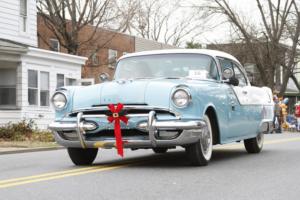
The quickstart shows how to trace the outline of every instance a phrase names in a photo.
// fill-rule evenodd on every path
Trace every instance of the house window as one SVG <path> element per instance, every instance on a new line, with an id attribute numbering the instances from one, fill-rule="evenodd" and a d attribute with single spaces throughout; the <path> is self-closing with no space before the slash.
<path id="1" fill-rule="evenodd" d="M 96 66 L 100 64 L 99 59 L 99 55 L 98 57 L 97 53 L 93 53 L 92 57 L 91 55 L 92 65 Z"/>
<path id="2" fill-rule="evenodd" d="M 117 58 L 117 51 L 115 50 L 109 49 L 108 52 L 108 66 L 109 68 L 113 68 L 114 69 L 116 64 Z"/>
<path id="3" fill-rule="evenodd" d="M 66 78 L 66 85 L 69 86 L 73 86 L 77 85 L 77 83 L 76 79 L 68 78 Z"/>
<path id="4" fill-rule="evenodd" d="M 20 29 L 22 32 L 26 32 L 27 30 L 27 0 L 20 0 L 20 27 L 21 25 Z"/>
<path id="5" fill-rule="evenodd" d="M 49 72 L 41 72 L 40 75 L 40 106 L 49 106 Z"/>
<path id="6" fill-rule="evenodd" d="M 64 82 L 64 75 L 62 74 L 57 74 L 57 86 L 55 87 L 59 88 L 64 86 L 65 85 Z"/>
<path id="7" fill-rule="evenodd" d="M 28 101 L 29 105 L 38 105 L 38 72 L 35 70 L 28 70 Z"/>
<path id="8" fill-rule="evenodd" d="M 16 104 L 16 70 L 14 69 L 0 69 L 0 106 L 15 106 Z"/>
<path id="9" fill-rule="evenodd" d="M 60 45 L 58 40 L 56 39 L 50 39 L 49 42 L 49 46 L 51 51 L 54 51 L 59 52 L 60 50 Z"/>
<path id="10" fill-rule="evenodd" d="M 90 82 L 81 82 L 82 87 L 83 86 L 88 86 L 93 84 Z"/>
<path id="11" fill-rule="evenodd" d="M 82 86 L 87 86 L 95 84 L 94 83 L 94 79 L 92 78 L 88 79 L 81 79 L 80 82 Z"/>

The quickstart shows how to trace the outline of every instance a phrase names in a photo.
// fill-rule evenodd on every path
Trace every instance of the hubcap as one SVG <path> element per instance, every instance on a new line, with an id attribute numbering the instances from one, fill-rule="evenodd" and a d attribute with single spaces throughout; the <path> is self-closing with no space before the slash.
<path id="1" fill-rule="evenodd" d="M 264 140 L 264 133 L 259 133 L 256 138 L 257 142 L 258 145 L 260 149 L 262 148 Z"/>
<path id="2" fill-rule="evenodd" d="M 210 160 L 212 153 L 212 134 L 211 125 L 208 117 L 206 116 L 205 115 L 206 127 L 205 129 L 204 127 L 200 140 L 200 144 L 203 155 L 204 156 L 206 160 Z"/>

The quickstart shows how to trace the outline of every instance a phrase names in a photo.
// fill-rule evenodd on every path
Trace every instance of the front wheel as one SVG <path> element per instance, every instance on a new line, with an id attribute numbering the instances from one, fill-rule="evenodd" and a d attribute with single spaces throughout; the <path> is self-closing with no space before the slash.
<path id="1" fill-rule="evenodd" d="M 257 153 L 261 152 L 262 148 L 263 148 L 264 138 L 264 133 L 260 133 L 254 138 L 252 138 L 244 140 L 244 145 L 248 153 Z"/>
<path id="2" fill-rule="evenodd" d="M 72 162 L 76 165 L 88 165 L 92 164 L 95 159 L 97 155 L 98 149 L 96 148 L 89 148 L 85 149 L 81 148 L 69 148 L 67 149 L 70 159 L 71 157 Z"/>
<path id="3" fill-rule="evenodd" d="M 210 160 L 212 155 L 213 143 L 213 138 L 211 125 L 209 117 L 206 114 L 203 119 L 206 123 L 206 127 L 202 130 L 201 136 L 199 141 L 186 147 L 186 152 L 192 165 L 199 166 L 203 166 L 207 165 Z"/>

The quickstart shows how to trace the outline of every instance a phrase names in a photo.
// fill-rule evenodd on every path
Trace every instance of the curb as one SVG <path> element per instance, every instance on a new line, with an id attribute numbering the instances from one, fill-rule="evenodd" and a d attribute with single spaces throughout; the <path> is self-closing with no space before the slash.
<path id="1" fill-rule="evenodd" d="M 16 150 L 12 150 L 4 151 L 0 152 L 0 155 L 14 154 L 25 153 L 38 152 L 43 151 L 47 151 L 58 150 L 66 148 L 64 147 L 41 147 L 37 148 L 32 148 L 24 149 Z"/>

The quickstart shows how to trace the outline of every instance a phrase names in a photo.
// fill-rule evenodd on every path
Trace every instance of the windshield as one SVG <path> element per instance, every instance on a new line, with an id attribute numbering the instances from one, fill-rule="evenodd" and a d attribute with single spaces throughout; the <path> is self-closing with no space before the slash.
<path id="1" fill-rule="evenodd" d="M 118 63 L 115 74 L 115 79 L 128 79 L 151 78 L 181 78 L 188 77 L 186 78 L 205 79 L 218 79 L 218 73 L 217 68 L 215 62 L 212 57 L 207 55 L 197 54 L 158 54 L 156 55 L 150 55 L 129 57 L 124 59 L 121 59 Z"/>

